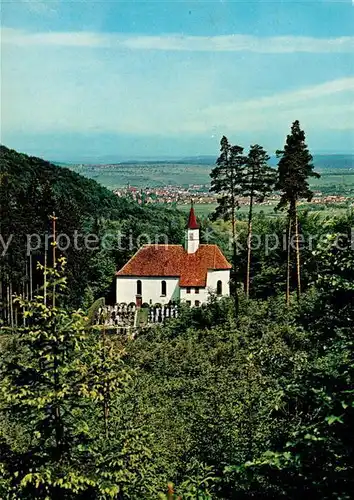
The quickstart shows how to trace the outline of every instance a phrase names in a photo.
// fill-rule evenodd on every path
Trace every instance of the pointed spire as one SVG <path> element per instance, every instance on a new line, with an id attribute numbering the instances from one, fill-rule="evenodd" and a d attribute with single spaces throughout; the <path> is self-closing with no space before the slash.
<path id="1" fill-rule="evenodd" d="M 194 211 L 193 200 L 191 200 L 191 207 L 189 215 L 188 223 L 187 227 L 189 228 L 187 229 L 199 229 L 199 226 L 197 222 L 196 216 Z"/>

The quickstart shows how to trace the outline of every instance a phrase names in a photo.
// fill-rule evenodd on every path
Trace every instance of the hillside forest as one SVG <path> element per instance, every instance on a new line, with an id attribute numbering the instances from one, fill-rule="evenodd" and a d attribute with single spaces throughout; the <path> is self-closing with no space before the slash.
<path id="1" fill-rule="evenodd" d="M 310 181 L 319 177 L 299 122 L 294 122 L 277 157 L 277 168 L 270 167 L 268 153 L 256 143 L 247 150 L 222 137 L 218 159 L 210 172 L 211 188 L 219 197 L 215 212 L 200 219 L 202 241 L 218 244 L 232 264 L 231 297 L 218 298 L 211 293 L 208 303 L 198 307 L 179 306 L 179 317 L 153 326 L 143 325 L 133 338 L 92 322 L 92 312 L 99 303 L 114 304 L 114 274 L 138 250 L 142 233 L 154 242 L 166 237 L 171 244 L 183 244 L 186 216 L 176 208 L 156 205 L 140 205 L 128 198 L 120 198 L 99 184 L 70 170 L 1 146 L 0 207 L 0 499 L 171 499 L 351 499 L 354 491 L 354 345 L 354 216 L 351 210 L 339 215 L 298 210 L 301 200 L 312 200 Z M 281 199 L 272 218 L 254 210 L 255 205 L 277 191 Z M 249 197 L 247 217 L 239 219 L 239 196 Z M 70 243 L 63 248 L 55 238 L 64 233 Z"/>

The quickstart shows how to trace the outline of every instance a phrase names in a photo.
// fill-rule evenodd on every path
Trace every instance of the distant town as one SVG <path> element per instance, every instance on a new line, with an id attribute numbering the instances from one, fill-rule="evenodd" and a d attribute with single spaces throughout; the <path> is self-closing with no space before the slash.
<path id="1" fill-rule="evenodd" d="M 215 204 L 217 201 L 217 195 L 209 191 L 210 184 L 192 184 L 187 187 L 181 186 L 170 185 L 163 187 L 150 187 L 142 188 L 128 185 L 123 188 L 118 188 L 113 191 L 118 197 L 129 197 L 141 204 L 158 204 L 165 203 L 169 204 L 190 205 L 191 198 L 197 204 Z M 319 191 L 315 192 L 311 203 L 316 204 L 336 204 L 347 203 L 351 199 L 342 195 L 326 195 Z M 275 194 L 265 200 L 261 205 L 273 205 L 279 201 L 279 195 Z M 241 206 L 247 206 L 249 203 L 249 197 L 240 197 L 239 202 Z"/>

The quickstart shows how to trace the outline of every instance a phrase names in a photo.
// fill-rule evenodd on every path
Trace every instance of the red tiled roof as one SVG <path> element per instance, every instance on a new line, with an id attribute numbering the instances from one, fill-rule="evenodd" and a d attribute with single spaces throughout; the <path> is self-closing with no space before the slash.
<path id="1" fill-rule="evenodd" d="M 197 229 L 199 228 L 193 206 L 192 206 L 190 210 L 189 216 L 188 223 L 187 227 L 190 229 Z"/>
<path id="2" fill-rule="evenodd" d="M 180 277 L 180 286 L 184 287 L 189 286 L 195 286 L 206 287 L 207 270 L 229 270 L 231 266 L 217 245 L 200 245 L 197 251 L 192 254 L 188 254 L 182 245 L 144 245 L 128 262 L 122 269 L 117 272 L 117 276 L 176 277 Z"/>

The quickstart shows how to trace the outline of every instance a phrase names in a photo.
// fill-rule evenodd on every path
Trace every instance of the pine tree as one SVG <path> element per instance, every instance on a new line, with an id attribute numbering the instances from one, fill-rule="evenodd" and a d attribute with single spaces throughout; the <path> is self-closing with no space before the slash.
<path id="1" fill-rule="evenodd" d="M 211 190 L 219 195 L 218 200 L 218 205 L 212 217 L 214 220 L 220 217 L 226 220 L 231 220 L 232 232 L 232 241 L 233 269 L 232 284 L 233 288 L 232 293 L 235 298 L 237 297 L 236 278 L 237 258 L 236 235 L 236 213 L 239 207 L 239 196 L 243 193 L 244 171 L 246 162 L 246 158 L 243 154 L 243 148 L 237 145 L 232 146 L 224 135 L 220 143 L 220 155 L 217 161 L 217 165 L 211 172 Z"/>
<path id="2" fill-rule="evenodd" d="M 279 159 L 278 166 L 278 177 L 276 188 L 281 191 L 281 197 L 278 206 L 279 210 L 288 206 L 288 239 L 287 250 L 288 254 L 287 281 L 286 300 L 289 305 L 290 299 L 290 278 L 291 256 L 291 240 L 292 230 L 294 227 L 296 264 L 297 288 L 297 295 L 299 300 L 301 293 L 301 271 L 298 221 L 297 206 L 299 199 L 305 199 L 310 202 L 314 193 L 309 189 L 308 177 L 315 177 L 319 179 L 320 175 L 314 171 L 313 159 L 305 142 L 305 133 L 300 127 L 299 121 L 297 119 L 292 125 L 291 132 L 287 137 L 284 150 L 278 150 L 276 153 Z"/>
<path id="3" fill-rule="evenodd" d="M 249 297 L 250 283 L 251 251 L 252 228 L 253 208 L 254 202 L 260 202 L 264 201 L 265 197 L 271 193 L 274 188 L 276 173 L 267 163 L 270 158 L 264 149 L 260 145 L 256 144 L 251 146 L 247 159 L 244 186 L 244 195 L 249 197 L 248 231 L 247 244 L 247 260 L 246 283 L 246 296 Z"/>

